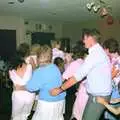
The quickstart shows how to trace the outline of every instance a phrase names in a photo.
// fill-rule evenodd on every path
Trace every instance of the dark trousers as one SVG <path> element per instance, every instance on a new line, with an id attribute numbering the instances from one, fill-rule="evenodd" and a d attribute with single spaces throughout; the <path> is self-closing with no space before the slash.
<path id="1" fill-rule="evenodd" d="M 99 120 L 100 118 L 100 117 L 105 109 L 105 106 L 96 102 L 95 99 L 96 98 L 91 95 L 89 95 L 89 98 L 86 106 L 85 109 L 83 116 L 83 120 Z M 111 98 L 108 96 L 109 97 L 104 97 L 107 99 Z"/>
<path id="2" fill-rule="evenodd" d="M 74 84 L 74 86 L 68 89 L 67 92 L 66 98 L 65 101 L 66 99 L 65 110 L 65 120 L 70 120 L 72 113 L 73 106 L 76 96 L 75 95 L 76 91 L 76 87 Z"/>

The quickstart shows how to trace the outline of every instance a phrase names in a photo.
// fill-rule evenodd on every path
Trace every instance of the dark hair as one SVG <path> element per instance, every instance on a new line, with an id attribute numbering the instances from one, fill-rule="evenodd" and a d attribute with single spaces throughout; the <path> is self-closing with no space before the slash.
<path id="1" fill-rule="evenodd" d="M 84 28 L 82 31 L 82 39 L 84 39 L 85 34 L 86 36 L 90 36 L 94 37 L 97 42 L 100 42 L 101 38 L 101 36 L 100 32 L 96 29 L 95 28 L 93 29 L 88 29 Z"/>
<path id="2" fill-rule="evenodd" d="M 84 43 L 83 42 L 79 40 L 80 41 L 77 41 L 75 46 L 72 50 L 73 55 L 72 58 L 75 59 L 82 58 L 83 59 L 86 53 L 87 55 L 88 53 L 88 52 L 86 48 L 84 47 Z"/>
<path id="3" fill-rule="evenodd" d="M 17 68 L 22 66 L 23 64 L 24 62 L 25 64 L 25 60 L 20 56 L 18 50 L 15 55 L 10 59 L 9 64 L 9 69 L 17 69 Z"/>
<path id="4" fill-rule="evenodd" d="M 30 52 L 30 48 L 28 44 L 26 43 L 21 43 L 18 48 L 17 51 L 19 51 L 19 55 L 24 58 L 25 57 L 29 56 Z"/>
<path id="5" fill-rule="evenodd" d="M 109 49 L 109 52 L 112 53 L 118 52 L 119 54 L 119 45 L 118 41 L 113 38 L 112 38 L 105 40 L 103 43 L 103 48 L 108 49 Z"/>
<path id="6" fill-rule="evenodd" d="M 59 69 L 62 74 L 64 71 L 64 60 L 60 57 L 56 57 L 53 62 Z"/>

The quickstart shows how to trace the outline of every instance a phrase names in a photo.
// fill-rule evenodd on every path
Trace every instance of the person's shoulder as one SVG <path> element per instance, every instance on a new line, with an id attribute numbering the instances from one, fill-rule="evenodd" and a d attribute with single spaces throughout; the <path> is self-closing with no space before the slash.
<path id="1" fill-rule="evenodd" d="M 73 61 L 70 63 L 70 66 L 79 65 L 83 63 L 83 60 L 82 59 L 78 59 Z"/>
<path id="2" fill-rule="evenodd" d="M 57 65 L 56 65 L 52 63 L 50 65 L 49 63 L 49 68 L 52 69 L 53 68 L 54 69 L 58 69 Z"/>

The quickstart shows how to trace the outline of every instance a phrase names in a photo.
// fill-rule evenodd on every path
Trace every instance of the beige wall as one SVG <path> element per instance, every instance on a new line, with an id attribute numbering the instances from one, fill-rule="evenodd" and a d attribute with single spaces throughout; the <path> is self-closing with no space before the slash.
<path id="1" fill-rule="evenodd" d="M 16 34 L 17 46 L 21 43 L 23 42 L 27 42 L 27 43 L 31 44 L 31 37 L 30 35 L 26 35 L 26 31 L 28 30 L 33 32 L 36 31 L 35 25 L 38 24 L 42 24 L 44 26 L 52 25 L 52 30 L 50 31 L 47 29 L 46 28 L 41 30 L 41 31 L 46 32 L 54 32 L 56 38 L 66 37 L 71 39 L 71 43 L 74 44 L 75 42 L 76 41 L 80 39 L 81 34 L 81 30 L 84 28 L 95 28 L 99 29 L 103 36 L 103 40 L 109 38 L 109 37 L 113 37 L 120 41 L 120 24 L 118 20 L 115 20 L 113 25 L 107 25 L 106 21 L 105 19 L 101 19 L 97 21 L 85 21 L 77 23 L 63 23 L 65 24 L 59 23 L 54 23 L 50 22 L 48 23 L 40 21 L 36 21 L 30 20 L 29 22 L 30 24 L 26 26 L 24 23 L 25 21 L 27 21 L 20 17 L 8 16 L 0 16 L 0 29 L 11 29 L 16 30 Z"/>
<path id="2" fill-rule="evenodd" d="M 42 32 L 54 32 L 55 33 L 55 37 L 57 38 L 61 38 L 62 36 L 62 24 L 58 23 L 50 23 L 52 22 L 48 23 L 39 21 L 35 21 L 31 20 L 29 22 L 30 24 L 26 26 L 24 23 L 26 20 L 23 19 L 25 18 L 10 16 L 0 16 L 0 29 L 16 30 L 16 43 L 17 47 L 20 43 L 26 42 L 30 44 L 31 44 L 31 37 L 30 33 L 29 35 L 26 35 L 26 31 L 28 30 L 32 32 L 36 32 L 35 24 L 42 24 L 42 25 L 47 27 L 48 25 L 52 25 L 52 30 L 50 31 L 49 30 L 45 28 L 44 31 L 42 28 Z"/>
<path id="3" fill-rule="evenodd" d="M 103 39 L 107 39 L 111 37 L 112 37 L 118 40 L 119 42 L 120 40 L 120 24 L 119 20 L 115 19 L 113 24 L 112 25 L 108 25 L 106 19 L 101 19 L 101 21 L 99 23 L 99 29 L 102 35 L 103 35 Z"/>
<path id="4" fill-rule="evenodd" d="M 107 39 L 111 37 L 113 37 L 119 41 L 120 41 L 120 24 L 118 20 L 114 20 L 114 24 L 110 25 L 107 24 L 106 19 L 102 19 L 102 17 L 100 20 L 96 21 L 86 21 L 78 23 L 69 23 L 63 24 L 63 37 L 70 37 L 72 45 L 73 44 L 74 44 L 76 40 L 79 40 L 81 35 L 81 30 L 84 28 L 97 28 L 101 33 L 103 37 L 103 40 Z"/>

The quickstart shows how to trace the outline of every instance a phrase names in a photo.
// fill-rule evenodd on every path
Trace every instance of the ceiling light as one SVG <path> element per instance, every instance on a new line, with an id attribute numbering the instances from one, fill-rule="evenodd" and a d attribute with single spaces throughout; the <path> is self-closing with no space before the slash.
<path id="1" fill-rule="evenodd" d="M 9 4 L 14 4 L 16 2 L 11 1 L 9 2 L 7 3 Z"/>
<path id="2" fill-rule="evenodd" d="M 87 3 L 86 8 L 87 6 L 88 10 L 91 10 L 95 3 L 93 2 L 89 3 Z"/>
<path id="3" fill-rule="evenodd" d="M 94 0 L 94 2 L 92 1 L 91 3 L 87 3 L 86 6 L 89 11 L 93 10 L 95 12 L 93 13 L 98 13 L 99 15 L 103 17 L 107 15 L 110 15 L 111 13 L 112 8 L 110 7 L 109 7 L 108 3 L 104 2 L 104 0 L 100 0 L 96 1 Z M 100 11 L 100 12 L 99 13 L 99 11 Z"/>
<path id="4" fill-rule="evenodd" d="M 18 2 L 23 3 L 25 1 L 23 0 L 18 0 Z"/>

